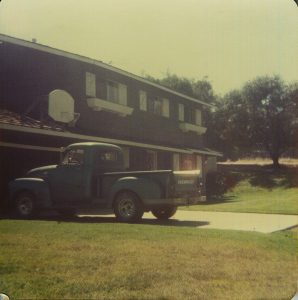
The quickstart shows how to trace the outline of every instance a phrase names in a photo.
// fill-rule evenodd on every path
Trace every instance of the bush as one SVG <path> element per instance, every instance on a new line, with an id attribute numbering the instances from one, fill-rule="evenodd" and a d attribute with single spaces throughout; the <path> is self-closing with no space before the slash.
<path id="1" fill-rule="evenodd" d="M 207 174 L 206 179 L 206 191 L 207 199 L 218 198 L 222 197 L 228 190 L 233 188 L 237 183 L 238 182 L 238 178 L 237 174 L 220 172 L 216 171 L 218 172 L 211 172 Z"/>

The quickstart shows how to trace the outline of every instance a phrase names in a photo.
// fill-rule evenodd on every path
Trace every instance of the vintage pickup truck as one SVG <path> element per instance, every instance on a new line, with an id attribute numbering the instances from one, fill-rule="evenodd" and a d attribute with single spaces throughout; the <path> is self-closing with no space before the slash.
<path id="1" fill-rule="evenodd" d="M 9 204 L 15 216 L 23 218 L 30 218 L 42 210 L 53 209 L 65 214 L 75 214 L 81 210 L 95 212 L 99 209 L 113 209 L 118 220 L 125 222 L 137 221 L 142 218 L 144 212 L 151 211 L 158 219 L 167 219 L 174 215 L 178 206 L 187 205 L 192 205 L 205 200 L 205 196 L 201 194 L 202 186 L 202 181 L 198 171 L 184 171 L 174 172 L 170 170 L 146 171 L 125 171 L 122 151 L 120 147 L 110 144 L 89 142 L 72 144 L 65 148 L 61 155 L 60 164 L 41 167 L 30 170 L 25 177 L 16 179 L 9 183 Z"/>

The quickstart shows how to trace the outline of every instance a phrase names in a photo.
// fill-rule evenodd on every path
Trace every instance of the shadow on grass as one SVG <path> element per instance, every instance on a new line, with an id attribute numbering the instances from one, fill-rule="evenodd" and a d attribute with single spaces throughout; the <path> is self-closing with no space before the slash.
<path id="1" fill-rule="evenodd" d="M 133 223 L 126 223 L 118 222 L 115 217 L 93 215 L 95 216 L 79 216 L 65 217 L 54 215 L 47 215 L 38 217 L 26 221 L 32 222 L 37 221 L 47 221 L 61 223 L 85 223 L 92 224 L 96 223 L 101 224 L 107 223 L 111 224 L 135 224 L 142 225 L 163 226 L 186 227 L 198 227 L 210 224 L 208 222 L 196 221 L 180 221 L 175 219 L 163 220 L 143 218 L 141 221 Z M 4 216 L 0 219 L 12 219 Z"/>
<path id="2" fill-rule="evenodd" d="M 223 195 L 221 196 L 212 196 L 208 197 L 208 201 L 202 203 L 198 203 L 197 206 L 205 206 L 217 204 L 233 202 L 239 202 L 235 200 L 238 199 L 234 196 L 229 196 Z"/>
<path id="3" fill-rule="evenodd" d="M 267 189 L 282 188 L 291 188 L 298 187 L 298 168 L 289 168 L 283 167 L 279 169 L 266 168 L 262 167 L 264 168 L 257 170 L 251 174 L 251 177 L 249 181 L 252 186 L 262 187 Z"/>
<path id="4" fill-rule="evenodd" d="M 255 187 L 260 187 L 268 189 L 281 188 L 291 188 L 298 187 L 298 167 L 292 167 L 282 166 L 276 170 L 273 166 L 245 165 L 221 165 L 220 168 L 221 171 L 227 174 L 242 174 L 237 179 L 237 183 L 243 179 L 248 179 L 250 184 Z"/>

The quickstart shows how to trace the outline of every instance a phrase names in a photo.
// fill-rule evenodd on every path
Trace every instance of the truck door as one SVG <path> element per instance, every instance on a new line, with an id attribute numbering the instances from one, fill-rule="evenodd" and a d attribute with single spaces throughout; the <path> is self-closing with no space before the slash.
<path id="1" fill-rule="evenodd" d="M 53 199 L 55 203 L 64 204 L 77 204 L 84 201 L 86 188 L 84 183 L 85 173 L 84 163 L 85 157 L 84 149 L 71 149 L 67 151 L 62 162 L 51 175 L 49 179 L 50 183 L 51 192 Z"/>

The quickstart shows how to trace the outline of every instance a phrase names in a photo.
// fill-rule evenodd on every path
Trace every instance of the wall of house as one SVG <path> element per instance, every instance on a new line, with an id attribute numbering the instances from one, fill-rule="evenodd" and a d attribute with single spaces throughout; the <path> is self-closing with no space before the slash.
<path id="1" fill-rule="evenodd" d="M 75 101 L 75 111 L 81 115 L 73 130 L 81 133 L 106 137 L 126 139 L 136 141 L 170 146 L 195 148 L 203 146 L 203 137 L 193 132 L 183 132 L 179 127 L 179 112 L 178 107 L 179 103 L 185 105 L 185 111 L 193 111 L 201 108 L 200 105 L 170 93 L 118 73 L 89 64 L 64 57 L 2 42 L 0 46 L 0 86 L 1 98 L 0 107 L 23 113 L 31 107 L 34 102 L 40 101 L 44 116 L 47 108 L 46 97 L 53 89 L 63 89 L 70 93 Z M 87 99 L 91 97 L 86 94 L 86 72 L 94 74 L 96 79 L 96 98 L 107 99 L 107 82 L 112 81 L 127 86 L 127 105 L 134 108 L 132 115 L 124 117 L 107 111 L 94 111 L 88 106 Z M 156 97 L 169 99 L 169 117 L 160 116 L 154 113 L 154 101 Z M 147 111 L 140 110 L 139 95 L 140 90 L 145 91 L 147 95 Z M 40 118 L 40 105 L 36 105 L 30 112 L 33 117 Z"/>

